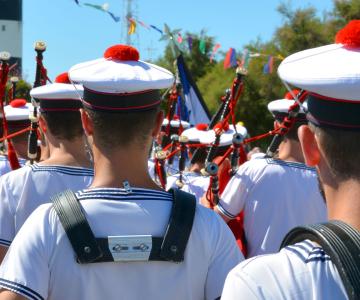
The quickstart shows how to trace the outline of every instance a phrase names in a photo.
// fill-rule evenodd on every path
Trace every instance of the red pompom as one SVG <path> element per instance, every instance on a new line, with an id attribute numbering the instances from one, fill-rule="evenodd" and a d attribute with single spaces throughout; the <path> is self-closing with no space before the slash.
<path id="1" fill-rule="evenodd" d="M 61 74 L 56 77 L 55 82 L 56 83 L 72 84 L 71 83 L 71 81 L 70 80 L 67 72 L 65 72 Z"/>
<path id="2" fill-rule="evenodd" d="M 125 45 L 114 45 L 106 50 L 104 54 L 104 58 L 109 59 L 123 61 L 138 61 L 139 59 L 139 54 L 138 50 L 133 47 Z"/>
<path id="3" fill-rule="evenodd" d="M 229 129 L 229 124 L 228 122 L 224 123 L 222 122 L 217 123 L 214 127 L 214 130 L 215 132 L 221 129 L 224 131 L 228 131 Z"/>
<path id="4" fill-rule="evenodd" d="M 284 99 L 290 100 L 294 100 L 294 99 L 293 95 L 289 92 L 287 92 L 284 97 Z M 300 91 L 296 89 L 292 90 L 292 93 L 296 96 Z"/>
<path id="5" fill-rule="evenodd" d="M 345 45 L 343 46 L 354 47 L 360 47 L 360 20 L 351 20 L 345 27 L 339 31 L 338 32 L 335 38 L 335 42 L 338 43 Z"/>
<path id="6" fill-rule="evenodd" d="M 179 116 L 178 115 L 174 115 L 173 118 L 174 121 L 178 121 L 179 120 Z"/>
<path id="7" fill-rule="evenodd" d="M 24 99 L 15 99 L 11 101 L 10 104 L 11 107 L 16 108 L 24 107 L 26 105 L 27 101 Z"/>
<path id="8" fill-rule="evenodd" d="M 208 129 L 208 125 L 205 123 L 200 123 L 196 125 L 196 129 L 200 131 L 206 131 Z"/>

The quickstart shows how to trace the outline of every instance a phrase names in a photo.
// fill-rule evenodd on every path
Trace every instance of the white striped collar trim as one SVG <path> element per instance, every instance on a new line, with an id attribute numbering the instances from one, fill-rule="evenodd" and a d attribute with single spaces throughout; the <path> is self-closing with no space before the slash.
<path id="1" fill-rule="evenodd" d="M 157 200 L 172 201 L 173 198 L 171 193 L 164 191 L 155 190 L 135 187 L 131 187 L 131 191 L 126 190 L 122 188 L 101 188 L 85 189 L 77 192 L 76 196 L 79 200 L 92 199 L 117 200 Z"/>
<path id="2" fill-rule="evenodd" d="M 305 170 L 316 171 L 316 169 L 308 166 L 303 163 L 297 162 L 286 161 L 278 159 L 270 158 L 265 158 L 267 163 L 270 164 L 272 164 L 284 166 L 295 168 L 303 169 Z"/>
<path id="3" fill-rule="evenodd" d="M 55 165 L 46 165 L 32 164 L 34 165 L 29 165 L 32 170 L 32 171 L 37 172 L 41 171 L 52 172 L 56 172 L 71 175 L 81 175 L 92 176 L 94 175 L 94 171 L 92 169 L 80 167 L 71 166 Z"/>

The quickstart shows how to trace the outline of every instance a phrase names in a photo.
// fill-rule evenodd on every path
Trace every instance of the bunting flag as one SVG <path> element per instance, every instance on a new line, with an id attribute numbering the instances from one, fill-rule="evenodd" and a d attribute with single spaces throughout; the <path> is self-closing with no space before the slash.
<path id="1" fill-rule="evenodd" d="M 199 43 L 199 50 L 202 54 L 206 54 L 206 41 L 203 39 L 201 39 Z"/>
<path id="2" fill-rule="evenodd" d="M 246 48 L 243 53 L 241 65 L 243 68 L 248 69 L 250 58 L 250 53 Z"/>
<path id="3" fill-rule="evenodd" d="M 120 17 L 116 16 L 116 15 L 109 11 L 109 4 L 107 3 L 105 3 L 101 5 L 94 4 L 88 3 L 83 3 L 84 6 L 92 7 L 93 8 L 99 10 L 108 14 L 115 22 L 119 22 L 120 21 Z M 80 4 L 78 0 L 76 0 L 74 1 L 78 4 Z"/>
<path id="4" fill-rule="evenodd" d="M 236 52 L 235 49 L 231 48 L 230 48 L 226 54 L 224 62 L 224 69 L 228 69 L 228 68 L 237 66 Z"/>
<path id="5" fill-rule="evenodd" d="M 216 53 L 221 46 L 218 42 L 217 44 L 214 45 L 210 58 L 210 59 L 211 64 L 213 60 Z"/>
<path id="6" fill-rule="evenodd" d="M 150 29 L 150 26 L 143 22 L 139 20 L 137 20 L 137 24 L 138 23 L 143 27 L 147 29 Z"/>
<path id="7" fill-rule="evenodd" d="M 162 35 L 163 35 L 163 31 L 155 26 L 154 25 L 150 25 L 150 27 L 157 31 Z"/>
<path id="8" fill-rule="evenodd" d="M 120 17 L 114 15 L 112 12 L 108 11 L 107 12 L 115 22 L 119 22 L 120 21 Z"/>
<path id="9" fill-rule="evenodd" d="M 192 51 L 193 40 L 191 35 L 189 35 L 187 39 L 188 43 L 188 47 L 190 52 Z"/>
<path id="10" fill-rule="evenodd" d="M 179 75 L 183 90 L 184 98 L 185 105 L 187 110 L 188 120 L 187 120 L 190 124 L 195 125 L 199 123 L 210 123 L 210 114 L 208 109 L 197 86 L 192 77 L 186 65 L 182 55 L 179 55 L 176 61 Z"/>
<path id="11" fill-rule="evenodd" d="M 263 72 L 265 74 L 271 74 L 273 71 L 273 67 L 274 57 L 271 55 L 269 55 L 268 62 L 264 65 Z"/>
<path id="12" fill-rule="evenodd" d="M 136 23 L 134 19 L 130 18 L 128 18 L 129 23 L 130 23 L 129 25 L 128 34 L 131 35 L 135 33 L 136 29 Z"/>
<path id="13" fill-rule="evenodd" d="M 183 41 L 183 38 L 180 32 L 179 34 L 178 32 L 177 41 L 180 45 Z"/>

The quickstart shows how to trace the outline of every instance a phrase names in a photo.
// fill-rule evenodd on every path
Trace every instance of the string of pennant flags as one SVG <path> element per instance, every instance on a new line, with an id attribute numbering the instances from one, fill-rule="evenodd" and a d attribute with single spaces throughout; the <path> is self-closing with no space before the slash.
<path id="1" fill-rule="evenodd" d="M 126 17 L 129 24 L 127 33 L 131 35 L 135 33 L 137 29 L 137 24 L 148 30 L 153 30 L 161 34 L 160 40 L 171 40 L 175 45 L 181 49 L 187 49 L 191 54 L 193 47 L 193 38 L 189 33 L 185 38 L 181 33 L 181 29 L 171 30 L 165 23 L 163 30 L 156 26 L 151 24 L 148 24 L 134 17 Z M 275 60 L 282 60 L 285 58 L 280 55 L 272 55 L 261 53 L 255 53 L 251 52 L 247 49 L 244 50 L 241 56 L 241 60 L 238 60 L 238 56 L 234 48 L 229 48 L 225 55 L 224 64 L 224 69 L 240 66 L 247 69 L 252 58 L 267 57 L 267 61 L 263 67 L 263 74 L 269 74 L 273 73 Z M 85 2 L 81 2 L 78 0 L 73 1 L 79 6 L 85 6 L 93 8 L 103 12 L 109 15 L 113 21 L 117 23 L 122 19 L 109 10 L 110 6 L 107 2 L 101 5 Z M 206 54 L 206 41 L 204 37 L 204 32 L 200 32 L 199 51 L 204 54 Z M 212 63 L 222 44 L 216 43 L 213 47 L 210 56 L 210 62 Z"/>

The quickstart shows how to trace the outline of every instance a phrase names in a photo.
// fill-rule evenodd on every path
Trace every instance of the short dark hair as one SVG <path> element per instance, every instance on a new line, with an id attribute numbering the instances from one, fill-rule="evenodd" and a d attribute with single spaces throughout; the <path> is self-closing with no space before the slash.
<path id="1" fill-rule="evenodd" d="M 100 146 L 108 148 L 115 148 L 119 146 L 126 146 L 135 142 L 143 146 L 149 136 L 155 122 L 157 114 L 161 108 L 154 108 L 154 109 L 136 112 L 121 113 L 117 112 L 109 112 L 93 110 L 86 108 L 84 109 L 89 115 L 93 123 L 94 129 L 94 133 Z"/>
<path id="2" fill-rule="evenodd" d="M 360 133 L 359 131 L 355 131 L 318 127 L 310 123 L 309 125 L 312 130 L 319 138 L 321 146 L 323 149 L 331 171 L 339 182 L 345 181 L 351 179 L 360 180 L 360 154 L 359 147 Z"/>
<path id="3" fill-rule="evenodd" d="M 78 111 L 68 111 L 64 112 L 42 112 L 41 115 L 45 120 L 47 124 L 48 128 L 52 135 L 61 140 L 68 140 L 70 141 L 83 135 L 83 131 L 80 112 Z"/>
<path id="4" fill-rule="evenodd" d="M 295 122 L 288 132 L 284 135 L 284 138 L 288 138 L 287 139 L 299 142 L 298 136 L 297 131 L 298 133 L 298 128 L 303 125 L 307 124 L 307 122 L 304 118 L 304 120 L 299 120 L 295 121 Z M 275 120 L 279 123 L 282 123 L 283 121 L 283 119 L 276 118 Z"/>

